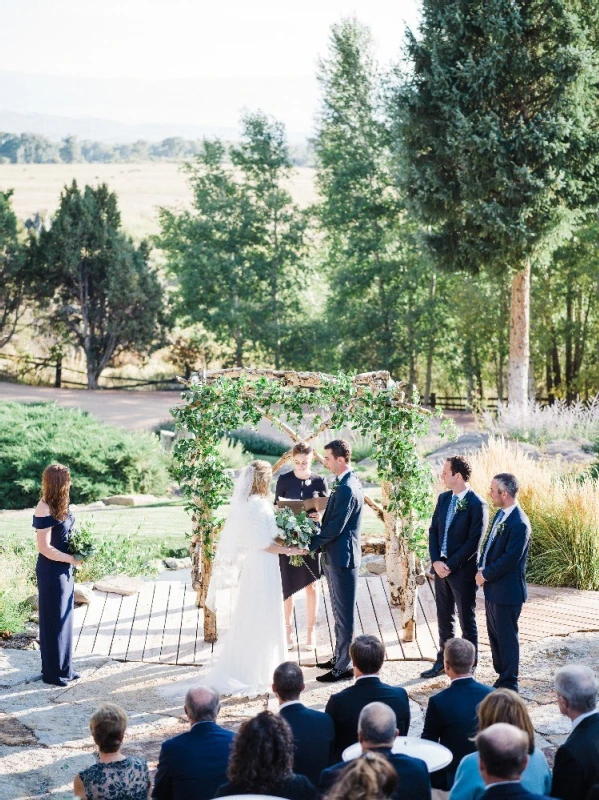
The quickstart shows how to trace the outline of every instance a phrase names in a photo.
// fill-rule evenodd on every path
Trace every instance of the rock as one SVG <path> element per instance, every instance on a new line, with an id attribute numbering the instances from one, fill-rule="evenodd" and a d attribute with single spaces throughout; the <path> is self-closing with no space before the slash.
<path id="1" fill-rule="evenodd" d="M 457 453 L 465 454 L 471 452 L 480 450 L 482 446 L 488 442 L 489 434 L 472 431 L 461 435 L 455 442 L 447 442 L 432 452 L 426 455 L 426 460 L 438 465 L 443 462 L 448 458 Z"/>
<path id="2" fill-rule="evenodd" d="M 145 505 L 156 502 L 157 498 L 153 495 L 139 494 L 131 494 L 129 495 L 119 495 L 102 498 L 103 504 L 108 505 L 135 506 Z"/>
<path id="3" fill-rule="evenodd" d="M 27 634 L 33 637 L 37 637 L 38 633 L 38 628 L 37 623 L 39 623 L 39 611 L 34 611 L 30 616 L 25 626 L 25 630 Z M 34 623 L 33 627 L 29 623 Z"/>
<path id="4" fill-rule="evenodd" d="M 370 575 L 368 574 L 380 575 L 386 573 L 386 567 L 385 558 L 383 555 L 369 554 L 362 557 L 360 573 L 362 575 Z"/>
<path id="5" fill-rule="evenodd" d="M 35 611 L 37 611 L 39 606 L 39 602 L 38 593 L 31 595 L 27 597 L 25 601 L 25 605 Z"/>
<path id="6" fill-rule="evenodd" d="M 565 461 L 569 463 L 589 464 L 595 462 L 596 456 L 586 450 L 593 444 L 588 440 L 584 439 L 578 440 L 556 440 L 547 443 L 544 448 L 544 453 L 549 456 L 556 457 L 560 457 Z"/>
<path id="7" fill-rule="evenodd" d="M 363 558 L 368 554 L 384 555 L 385 553 L 386 547 L 384 538 L 370 536 L 370 537 L 362 537 L 362 550 Z"/>
<path id="8" fill-rule="evenodd" d="M 176 558 L 170 558 L 164 559 L 164 563 L 167 569 L 172 570 L 191 568 L 192 562 L 190 557 Z"/>
<path id="9" fill-rule="evenodd" d="M 539 706 L 535 708 L 531 708 L 529 712 L 535 731 L 546 737 L 551 736 L 559 736 L 569 734 L 571 727 L 571 723 L 569 719 L 561 714 L 556 704 Z"/>
<path id="10" fill-rule="evenodd" d="M 94 589 L 98 591 L 114 593 L 127 596 L 137 593 L 140 590 L 144 583 L 143 579 L 136 577 L 131 577 L 124 574 L 107 576 L 98 581 L 94 585 Z"/>
<path id="11" fill-rule="evenodd" d="M 106 504 L 101 500 L 87 504 L 85 507 L 85 510 L 96 510 L 105 508 Z"/>
<path id="12" fill-rule="evenodd" d="M 155 573 L 159 573 L 163 571 L 164 567 L 164 563 L 162 559 L 152 559 L 147 562 L 146 567 L 147 565 L 148 569 Z"/>
<path id="13" fill-rule="evenodd" d="M 90 604 L 92 601 L 93 596 L 91 587 L 84 584 L 75 583 L 74 588 L 74 601 L 75 605 Z"/>

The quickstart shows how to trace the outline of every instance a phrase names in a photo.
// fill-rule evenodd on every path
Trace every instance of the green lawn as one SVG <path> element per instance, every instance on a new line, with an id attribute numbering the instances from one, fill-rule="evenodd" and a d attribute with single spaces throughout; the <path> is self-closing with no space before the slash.
<path id="1" fill-rule="evenodd" d="M 165 543 L 170 547 L 180 547 L 185 545 L 187 536 L 191 533 L 191 519 L 181 500 L 176 502 L 126 508 L 120 507 L 108 507 L 104 509 L 92 511 L 74 511 L 77 521 L 93 519 L 95 533 L 117 537 L 124 534 L 129 535 L 136 533 L 142 537 L 155 539 Z M 7 536 L 34 536 L 29 515 L 7 513 L 0 516 L 0 540 Z M 363 530 L 365 534 L 383 534 L 383 525 L 369 508 L 365 508 Z M 380 501 L 380 489 L 377 487 L 367 490 L 372 498 Z M 226 515 L 228 506 L 223 506 L 221 510 L 222 516 Z"/>

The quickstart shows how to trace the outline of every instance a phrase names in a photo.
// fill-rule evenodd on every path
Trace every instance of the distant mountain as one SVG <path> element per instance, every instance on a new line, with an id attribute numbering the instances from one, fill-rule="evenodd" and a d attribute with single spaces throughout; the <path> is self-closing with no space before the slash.
<path id="1" fill-rule="evenodd" d="M 172 136 L 180 136 L 187 139 L 216 135 L 229 139 L 237 139 L 239 118 L 244 109 L 264 111 L 285 123 L 290 143 L 303 143 L 310 134 L 313 116 L 318 100 L 318 87 L 314 76 L 293 76 L 217 78 L 187 78 L 152 81 L 127 78 L 92 78 L 30 74 L 0 70 L 0 130 L 12 133 L 39 133 L 55 140 L 70 135 L 113 143 L 133 141 L 137 139 L 159 140 Z"/>
<path id="2" fill-rule="evenodd" d="M 160 141 L 166 138 L 178 136 L 187 139 L 193 139 L 207 137 L 219 137 L 229 141 L 239 138 L 239 129 L 228 127 L 215 127 L 195 125 L 179 125 L 154 123 L 128 124 L 112 120 L 89 118 L 73 118 L 34 113 L 26 114 L 0 109 L 0 131 L 14 134 L 27 133 L 39 134 L 53 140 L 58 140 L 73 135 L 81 139 L 89 139 L 113 144 L 133 142 L 140 139 L 148 141 Z"/>

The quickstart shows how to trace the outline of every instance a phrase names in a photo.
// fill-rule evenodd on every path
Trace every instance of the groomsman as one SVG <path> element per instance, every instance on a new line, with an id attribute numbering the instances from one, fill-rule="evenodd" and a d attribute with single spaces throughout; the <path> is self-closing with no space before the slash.
<path id="1" fill-rule="evenodd" d="M 448 490 L 439 496 L 429 531 L 429 550 L 434 577 L 439 635 L 439 649 L 436 661 L 431 668 L 422 673 L 421 677 L 430 678 L 444 673 L 444 646 L 446 641 L 455 637 L 455 613 L 456 609 L 462 632 L 462 636 L 474 645 L 476 666 L 478 647 L 478 636 L 475 612 L 477 587 L 475 581 L 477 567 L 476 558 L 481 538 L 487 528 L 489 515 L 487 502 L 471 489 L 468 483 L 471 473 L 471 466 L 464 457 L 457 455 L 446 459 L 441 477 Z"/>
<path id="2" fill-rule="evenodd" d="M 477 586 L 484 586 L 486 617 L 494 668 L 499 676 L 494 686 L 518 691 L 519 652 L 518 621 L 523 605 L 527 598 L 525 574 L 531 531 L 529 519 L 515 499 L 520 488 L 516 477 L 508 472 L 495 475 L 491 483 L 490 493 L 493 503 L 499 509 L 494 518 L 489 535 L 483 546 L 476 578 Z"/>

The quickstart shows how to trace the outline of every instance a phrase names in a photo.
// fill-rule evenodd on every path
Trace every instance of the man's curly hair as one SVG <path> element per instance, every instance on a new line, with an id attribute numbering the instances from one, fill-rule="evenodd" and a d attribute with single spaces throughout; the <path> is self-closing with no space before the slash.
<path id="1" fill-rule="evenodd" d="M 267 794 L 290 778 L 293 774 L 294 742 L 291 729 L 286 721 L 280 716 L 267 710 L 242 723 L 234 740 L 227 772 L 228 781 L 235 786 L 257 794 Z"/>

